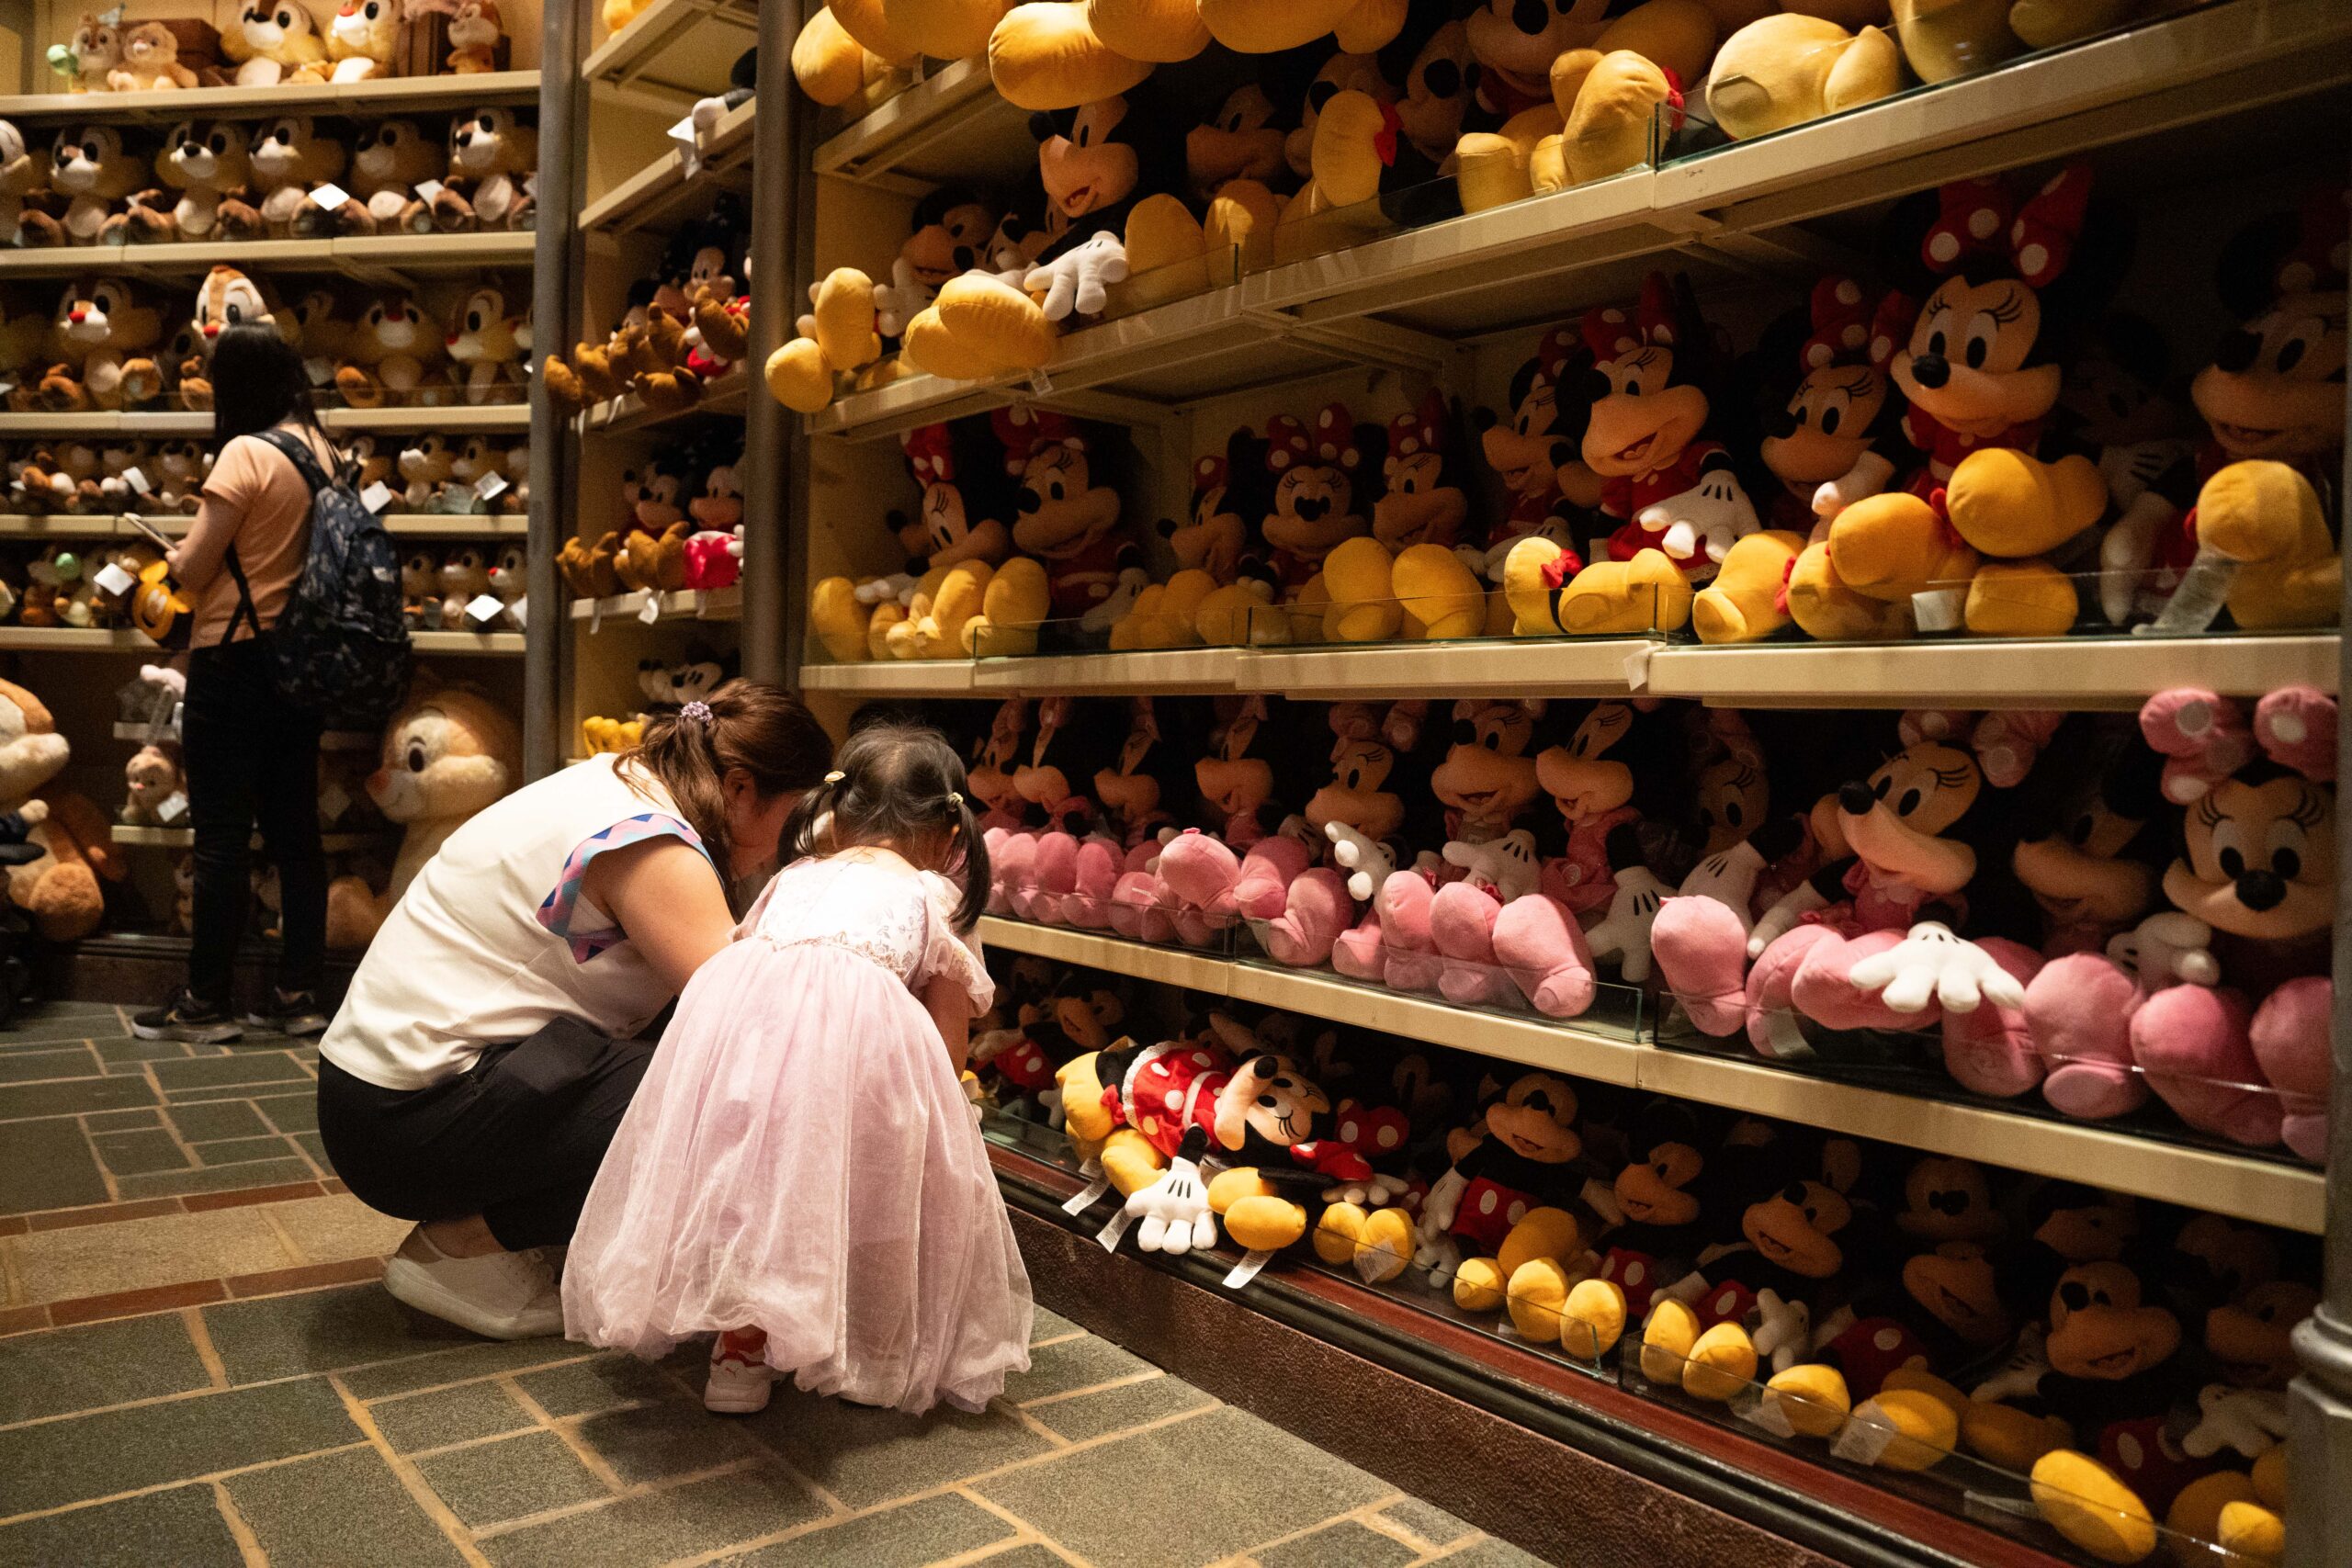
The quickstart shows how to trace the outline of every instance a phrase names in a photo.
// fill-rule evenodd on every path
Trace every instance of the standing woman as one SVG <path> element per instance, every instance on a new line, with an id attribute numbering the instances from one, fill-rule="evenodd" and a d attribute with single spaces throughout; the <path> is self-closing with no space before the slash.
<path id="1" fill-rule="evenodd" d="M 316 1035 L 327 1026 L 315 997 L 323 973 L 327 879 L 316 811 L 320 722 L 293 709 L 277 691 L 268 638 L 303 570 L 310 539 L 311 489 L 277 441 L 300 442 L 329 474 L 343 461 L 315 420 L 308 375 L 299 353 L 268 325 L 236 325 L 222 331 L 212 347 L 214 463 L 190 532 L 170 554 L 171 568 L 195 605 L 182 723 L 182 748 L 194 841 L 193 928 L 187 984 L 169 1005 L 138 1014 L 131 1025 L 138 1037 L 216 1044 L 239 1039 L 243 1028 L 231 1011 L 233 960 L 249 914 L 249 842 L 256 825 L 281 882 L 282 942 L 277 983 L 266 1003 L 241 1024 L 292 1035 Z"/>

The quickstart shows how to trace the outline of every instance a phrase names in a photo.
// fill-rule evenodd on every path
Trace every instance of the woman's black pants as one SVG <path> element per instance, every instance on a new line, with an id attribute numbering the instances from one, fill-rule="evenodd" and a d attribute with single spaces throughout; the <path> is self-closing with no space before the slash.
<path id="1" fill-rule="evenodd" d="M 321 726 L 289 708 L 276 688 L 266 632 L 253 639 L 191 650 L 182 712 L 182 746 L 194 845 L 193 926 L 187 987 L 199 1003 L 227 1008 L 232 998 L 233 960 L 250 915 L 250 840 L 256 827 L 279 877 L 282 942 L 277 985 L 283 992 L 316 992 L 322 977 L 326 916 L 326 873 L 318 818 L 317 772 Z"/>
<path id="2" fill-rule="evenodd" d="M 603 1158 L 652 1058 L 652 1041 L 611 1039 L 573 1020 L 558 1019 L 522 1041 L 492 1044 L 461 1075 L 421 1089 L 396 1091 L 369 1084 L 322 1060 L 318 1089 L 319 1133 L 334 1171 L 362 1201 L 382 1213 L 424 1223 L 481 1214 L 502 1247 L 514 1251 L 568 1243 Z"/>

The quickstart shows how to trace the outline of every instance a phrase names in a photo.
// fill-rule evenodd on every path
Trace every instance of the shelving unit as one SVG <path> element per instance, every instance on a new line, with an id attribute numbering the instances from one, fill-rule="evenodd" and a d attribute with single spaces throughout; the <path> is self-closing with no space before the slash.
<path id="1" fill-rule="evenodd" d="M 0 117 L 23 122 L 96 118 L 143 125 L 170 125 L 193 114 L 229 118 L 297 113 L 378 116 L 465 108 L 479 104 L 527 104 L 537 101 L 541 82 L 537 67 L 502 72 L 423 77 L 396 77 L 345 84 L 290 84 L 264 87 L 236 87 L 96 94 L 32 93 L 0 96 Z M 534 39 L 529 32 L 509 27 L 518 55 L 528 58 Z M 517 4 L 512 11 L 536 18 L 536 5 Z M 38 57 L 26 61 L 27 70 L 48 75 Z"/>
<path id="2" fill-rule="evenodd" d="M 378 515 L 387 532 L 396 536 L 481 538 L 520 536 L 526 531 L 526 518 L 511 514 L 409 513 L 389 513 Z M 142 538 L 148 536 L 125 515 L 103 513 L 56 513 L 52 514 L 0 514 L 0 537 Z M 186 533 L 193 521 L 187 515 L 141 513 L 141 520 L 157 530 L 174 537 Z"/>
<path id="3" fill-rule="evenodd" d="M 153 849 L 186 850 L 193 848 L 195 838 L 194 829 L 115 824 L 111 831 L 112 842 L 121 846 Z M 398 841 L 397 830 L 354 833 L 325 832 L 322 836 L 322 847 L 328 853 L 337 853 L 380 847 Z M 256 835 L 254 848 L 261 848 L 261 840 Z"/>
<path id="4" fill-rule="evenodd" d="M 529 266 L 535 242 L 530 231 L 479 232 L 88 246 L 0 251 L 0 284 L 17 278 L 86 276 L 95 272 L 142 278 L 198 278 L 218 265 L 269 273 L 337 274 L 359 281 L 381 282 L 401 276 Z"/>
<path id="5" fill-rule="evenodd" d="M 1937 1154 L 1993 1160 L 2006 1167 L 2310 1233 L 2324 1231 L 2328 1192 L 2323 1172 L 2278 1160 L 2157 1140 L 2098 1126 L 1838 1083 L 1752 1061 L 1645 1044 L 1564 1024 L 1456 1008 L 1432 998 L 1378 989 L 1317 972 L 1287 970 L 1079 931 L 984 916 L 979 930 L 984 945 L 1285 1010 L 1611 1084 L 1739 1110 Z"/>

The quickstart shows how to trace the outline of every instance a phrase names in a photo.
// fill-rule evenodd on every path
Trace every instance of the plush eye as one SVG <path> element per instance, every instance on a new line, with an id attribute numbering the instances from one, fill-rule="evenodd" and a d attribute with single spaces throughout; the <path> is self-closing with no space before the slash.
<path id="1" fill-rule="evenodd" d="M 1091 135 L 1091 127 L 1083 123 L 1074 126 L 1074 135 L 1072 139 L 1077 147 L 1083 149 L 1090 145 Z"/>
<path id="2" fill-rule="evenodd" d="M 1905 790 L 1896 802 L 1895 808 L 1899 816 L 1907 816 L 1915 812 L 1923 802 L 1923 795 L 1919 789 L 1914 787 Z"/>
<path id="3" fill-rule="evenodd" d="M 232 301 L 225 308 L 225 319 L 230 325 L 241 324 L 243 319 L 242 307 Z"/>
<path id="4" fill-rule="evenodd" d="M 1741 826 L 1744 820 L 1744 815 L 1738 801 L 1726 802 L 1724 809 L 1723 819 L 1725 825 L 1736 829 Z"/>
<path id="5" fill-rule="evenodd" d="M 282 9 L 277 15 L 276 21 L 282 28 L 291 28 L 293 24 L 293 17 L 290 11 Z"/>
<path id="6" fill-rule="evenodd" d="M 2061 1286 L 2058 1293 L 2062 1303 L 2071 1310 L 2080 1311 L 2089 1304 L 2093 1295 L 2081 1282 L 2069 1280 Z"/>
<path id="7" fill-rule="evenodd" d="M 427 762 L 426 753 L 421 743 L 413 743 L 408 750 L 406 760 L 408 768 L 413 773 L 422 773 L 425 769 Z"/>
<path id="8" fill-rule="evenodd" d="M 1887 797 L 1892 787 L 1892 776 L 1883 774 L 1873 781 L 1872 793 L 1878 800 L 1883 802 Z"/>
<path id="9" fill-rule="evenodd" d="M 1830 406 L 1823 411 L 1819 424 L 1820 431 L 1825 434 L 1835 434 L 1842 422 L 1842 412 L 1838 406 Z"/>
<path id="10" fill-rule="evenodd" d="M 215 130 L 209 140 L 208 144 L 212 152 L 217 154 L 225 153 L 230 144 L 230 139 L 224 131 Z"/>
<path id="11" fill-rule="evenodd" d="M 1979 312 L 1970 321 L 1962 353 L 1965 363 L 1972 368 L 1980 368 L 1984 365 L 1998 336 L 1999 323 L 1988 313 Z"/>
<path id="12" fill-rule="evenodd" d="M 479 309 L 469 311 L 467 318 L 467 329 L 471 332 L 480 332 L 483 325 L 482 314 Z"/>
<path id="13" fill-rule="evenodd" d="M 2090 812 L 2084 812 L 2069 827 L 2065 835 L 2071 842 L 2078 846 L 2087 843 L 2096 827 L 2096 818 Z"/>
<path id="14" fill-rule="evenodd" d="M 2288 882 L 2297 880 L 2304 867 L 2304 854 L 2308 847 L 2304 831 L 2296 822 L 2282 820 L 2272 825 L 2268 836 L 2270 869 Z"/>

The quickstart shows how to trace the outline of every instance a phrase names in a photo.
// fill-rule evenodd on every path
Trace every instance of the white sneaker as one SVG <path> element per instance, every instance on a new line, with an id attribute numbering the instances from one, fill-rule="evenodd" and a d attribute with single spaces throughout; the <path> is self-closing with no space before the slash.
<path id="1" fill-rule="evenodd" d="M 752 1414 L 764 1409 L 770 1402 L 773 1372 L 763 1361 L 754 1360 L 728 1347 L 726 1337 L 722 1334 L 713 1346 L 704 1396 L 705 1409 L 720 1414 Z"/>
<path id="2" fill-rule="evenodd" d="M 444 1319 L 491 1339 L 512 1340 L 562 1335 L 564 1325 L 560 1289 L 545 1260 L 537 1252 L 495 1253 L 475 1258 L 453 1258 L 440 1251 L 419 1228 L 411 1237 L 434 1256 L 426 1262 L 410 1257 L 406 1248 L 387 1261 L 384 1286 L 396 1299 L 419 1311 Z"/>

